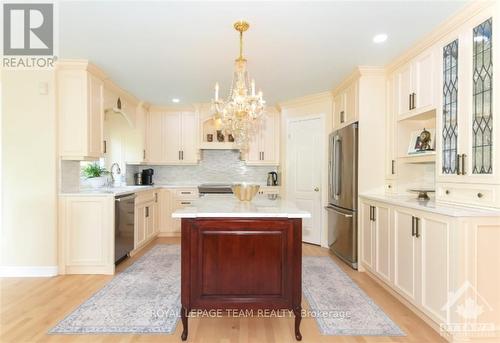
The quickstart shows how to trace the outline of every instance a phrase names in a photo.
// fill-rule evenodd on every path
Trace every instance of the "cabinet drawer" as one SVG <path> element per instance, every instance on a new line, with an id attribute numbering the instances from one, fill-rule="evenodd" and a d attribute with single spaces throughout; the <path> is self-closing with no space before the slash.
<path id="1" fill-rule="evenodd" d="M 135 199 L 135 204 L 139 204 L 147 202 L 154 202 L 157 200 L 157 196 L 154 194 L 157 194 L 158 190 L 153 190 L 149 191 L 142 191 L 137 193 L 137 197 Z"/>
<path id="2" fill-rule="evenodd" d="M 185 188 L 181 189 L 175 189 L 174 191 L 174 195 L 176 199 L 180 199 L 193 200 L 197 199 L 199 197 L 197 188 Z"/>
<path id="3" fill-rule="evenodd" d="M 192 206 L 193 201 L 191 200 L 184 199 L 182 200 L 176 200 L 175 203 L 175 208 L 178 209 L 190 206 Z"/>
<path id="4" fill-rule="evenodd" d="M 258 194 L 265 195 L 273 194 L 278 195 L 280 194 L 280 190 L 279 186 L 266 186 L 264 187 L 260 187 Z"/>
<path id="5" fill-rule="evenodd" d="M 488 207 L 500 207 L 500 186 L 479 184 L 480 185 L 470 184 L 437 184 L 436 191 L 436 199 L 440 201 L 459 204 Z"/>

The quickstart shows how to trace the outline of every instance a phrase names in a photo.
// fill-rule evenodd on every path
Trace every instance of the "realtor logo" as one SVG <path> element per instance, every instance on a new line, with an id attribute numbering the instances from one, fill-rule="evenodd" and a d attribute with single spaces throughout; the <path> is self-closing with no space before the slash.
<path id="1" fill-rule="evenodd" d="M 454 292 L 449 292 L 448 297 L 448 301 L 442 306 L 441 311 L 446 311 L 447 322 L 440 325 L 442 332 L 454 333 L 454 335 L 461 334 L 472 336 L 489 336 L 494 335 L 496 328 L 495 323 L 483 322 L 479 319 L 482 314 L 493 311 L 492 307 L 485 298 L 481 296 L 475 287 L 469 281 L 465 281 L 461 287 Z M 451 316 L 454 311 L 463 320 L 455 323 L 451 321 Z"/>
<path id="2" fill-rule="evenodd" d="M 20 4 L 18 3 L 3 4 L 3 54 L 9 56 L 40 56 L 53 55 L 54 49 L 54 17 L 53 4 L 47 3 L 43 4 L 37 3 Z"/>

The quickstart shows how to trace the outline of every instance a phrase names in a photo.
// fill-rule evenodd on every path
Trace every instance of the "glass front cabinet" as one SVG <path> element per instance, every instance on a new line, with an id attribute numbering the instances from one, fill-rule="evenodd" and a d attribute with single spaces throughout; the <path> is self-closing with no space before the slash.
<path id="1" fill-rule="evenodd" d="M 484 11 L 470 20 L 457 31 L 447 36 L 440 45 L 438 71 L 440 80 L 438 90 L 440 94 L 436 112 L 437 128 L 436 132 L 437 152 L 436 168 L 438 187 L 440 182 L 489 184 L 500 185 L 500 115 L 499 111 L 500 93 L 499 71 L 500 65 L 500 29 L 500 18 L 494 16 L 494 8 Z"/>
<path id="2" fill-rule="evenodd" d="M 444 37 L 440 42 L 436 59 L 438 76 L 438 99 L 436 107 L 436 199 L 442 202 L 487 207 L 500 207 L 500 72 L 500 17 L 497 13 L 499 5 L 492 5 L 482 10 L 453 32 Z"/>

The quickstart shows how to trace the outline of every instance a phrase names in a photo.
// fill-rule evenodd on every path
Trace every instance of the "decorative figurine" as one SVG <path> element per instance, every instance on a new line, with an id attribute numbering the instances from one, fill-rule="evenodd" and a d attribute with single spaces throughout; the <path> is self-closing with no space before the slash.
<path id="1" fill-rule="evenodd" d="M 220 142 L 224 142 L 224 135 L 222 134 L 222 130 L 217 130 L 217 141 Z"/>
<path id="2" fill-rule="evenodd" d="M 207 134 L 207 141 L 209 142 L 213 142 L 213 134 Z"/>

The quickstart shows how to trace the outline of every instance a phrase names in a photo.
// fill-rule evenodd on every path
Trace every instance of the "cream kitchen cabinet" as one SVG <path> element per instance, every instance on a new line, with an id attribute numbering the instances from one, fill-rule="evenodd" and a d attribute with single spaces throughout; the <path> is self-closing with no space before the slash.
<path id="1" fill-rule="evenodd" d="M 199 128 L 198 115 L 194 112 L 183 112 L 161 111 L 153 109 L 149 111 L 146 132 L 147 141 L 145 155 L 145 161 L 150 164 L 197 164 L 199 154 L 198 147 L 198 132 Z"/>
<path id="2" fill-rule="evenodd" d="M 59 131 L 59 151 L 61 158 L 71 160 L 97 160 L 104 154 L 103 123 L 104 118 L 103 97 L 103 80 L 106 76 L 98 69 L 88 62 L 76 61 L 62 62 L 57 63 L 56 73 L 57 87 L 57 104 Z"/>
<path id="3" fill-rule="evenodd" d="M 279 153 L 280 122 L 280 117 L 279 112 L 273 111 L 269 111 L 257 133 L 251 140 L 249 143 L 248 150 L 244 155 L 244 159 L 248 165 L 279 165 L 280 160 Z"/>
<path id="4" fill-rule="evenodd" d="M 359 96 L 358 87 L 358 81 L 359 80 L 355 79 L 350 81 L 347 85 L 342 86 L 339 90 L 335 90 L 334 96 L 333 107 L 334 105 L 333 114 L 334 112 L 333 124 L 334 130 L 348 125 L 357 121 L 358 117 L 358 100 Z"/>
<path id="5" fill-rule="evenodd" d="M 113 196 L 91 196 L 65 195 L 59 197 L 59 219 L 58 223 L 59 229 L 59 252 L 58 256 L 59 274 L 114 274 L 114 210 L 115 204 Z"/>
<path id="6" fill-rule="evenodd" d="M 435 101 L 436 85 L 434 77 L 435 73 L 435 64 L 436 54 L 433 47 L 423 52 L 408 63 L 398 69 L 395 73 L 396 102 L 396 113 L 399 118 L 411 116 L 435 109 Z"/>
<path id="7" fill-rule="evenodd" d="M 428 212 L 425 206 L 409 207 L 402 205 L 407 201 L 399 201 L 392 197 L 381 196 L 373 198 L 362 197 L 360 205 L 360 270 L 366 270 L 377 280 L 413 305 L 412 309 L 438 331 L 441 324 L 463 323 L 471 321 L 460 316 L 456 308 L 465 304 L 468 295 L 481 302 L 490 309 L 482 315 L 482 319 L 472 321 L 483 324 L 486 319 L 491 323 L 500 323 L 500 296 L 498 296 L 498 284 L 490 280 L 500 280 L 500 272 L 497 267 L 500 256 L 497 245 L 500 241 L 500 213 L 456 207 L 442 207 L 438 205 L 431 205 Z"/>
<path id="8" fill-rule="evenodd" d="M 493 188 L 500 184 L 500 162 L 499 153 L 500 125 L 494 124 L 499 118 L 494 118 L 500 102 L 500 75 L 495 64 L 500 54 L 500 30 L 498 20 L 498 8 L 495 12 L 495 6 L 490 6 L 476 15 L 459 28 L 446 36 L 439 44 L 440 57 L 439 70 L 439 102 L 437 110 L 437 144 L 436 177 L 440 191 L 436 193 L 437 200 L 481 206 L 488 206 L 486 200 L 479 195 L 484 194 L 481 189 Z M 450 185 L 454 183 L 460 183 L 469 185 L 464 187 Z M 498 199 L 493 206 L 500 207 Z M 477 192 L 468 192 L 472 188 L 476 188 Z"/>
<path id="9" fill-rule="evenodd" d="M 199 198 L 198 189 L 194 188 L 187 187 L 185 188 L 176 188 L 168 189 L 171 195 L 170 218 L 170 231 L 169 229 L 167 235 L 176 235 L 180 234 L 181 230 L 181 220 L 176 218 L 171 218 L 171 214 L 177 210 L 189 206 L 191 206 L 194 201 Z"/>
<path id="10" fill-rule="evenodd" d="M 361 219 L 360 217 L 362 239 L 361 240 L 361 262 L 384 280 L 390 281 L 391 270 L 390 257 L 391 246 L 390 227 L 390 211 L 388 207 L 382 204 L 362 202 L 361 207 Z"/>
<path id="11" fill-rule="evenodd" d="M 159 232 L 159 213 L 161 210 L 159 207 L 159 190 L 154 190 L 150 191 L 139 192 L 135 200 L 135 235 L 134 250 L 139 248 L 156 236 Z"/>

